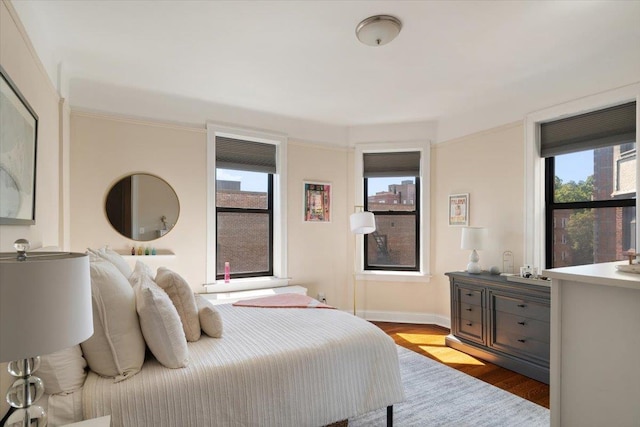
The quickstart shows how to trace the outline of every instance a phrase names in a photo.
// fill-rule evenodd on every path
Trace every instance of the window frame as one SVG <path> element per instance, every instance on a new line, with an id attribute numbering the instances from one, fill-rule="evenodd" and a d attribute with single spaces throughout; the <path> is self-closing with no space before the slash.
<path id="1" fill-rule="evenodd" d="M 207 224 L 207 233 L 205 287 L 209 292 L 229 292 L 242 290 L 261 289 L 287 285 L 289 282 L 287 270 L 287 167 L 286 163 L 288 138 L 285 134 L 261 132 L 246 128 L 232 127 L 208 121 L 207 126 Z M 216 247 L 217 222 L 216 205 L 216 136 L 226 137 L 243 140 L 272 144 L 276 145 L 276 172 L 273 176 L 273 191 L 272 262 L 272 274 L 254 277 L 233 278 L 228 284 L 216 278 L 216 262 L 217 258 Z"/>
<path id="2" fill-rule="evenodd" d="M 635 207 L 637 202 L 635 198 L 626 198 L 602 200 L 597 200 L 570 202 L 555 202 L 554 198 L 555 192 L 555 156 L 544 158 L 545 164 L 544 166 L 545 176 L 545 259 L 544 268 L 554 268 L 555 259 L 553 258 L 555 239 L 554 220 L 554 211 L 559 210 L 586 209 L 597 209 L 623 207 Z M 566 229 L 567 223 L 566 218 L 562 217 L 562 230 Z M 562 260 L 565 261 L 565 253 L 563 250 L 562 255 Z M 563 241 L 565 236 L 563 233 Z"/>
<path id="3" fill-rule="evenodd" d="M 392 210 L 384 211 L 371 211 L 375 217 L 380 216 L 414 216 L 416 234 L 414 243 L 415 257 L 414 263 L 416 267 L 404 267 L 400 266 L 394 267 L 378 266 L 369 264 L 368 255 L 369 239 L 367 235 L 363 239 L 363 271 L 369 271 L 416 272 L 420 271 L 420 192 L 420 177 L 416 175 L 415 180 L 416 192 L 415 209 L 412 211 L 396 211 Z M 363 176 L 363 196 L 363 202 L 364 210 L 368 211 L 368 178 Z"/>
<path id="4" fill-rule="evenodd" d="M 267 270 L 242 273 L 230 273 L 230 279 L 248 278 L 269 276 L 273 276 L 274 272 L 273 263 L 274 259 L 273 254 L 274 254 L 273 247 L 274 225 L 273 193 L 274 189 L 273 184 L 273 174 L 267 173 L 267 209 L 253 208 L 219 207 L 216 202 L 215 212 L 217 225 L 219 213 L 238 213 L 264 215 L 268 215 L 269 226 L 268 263 L 269 268 Z M 221 272 L 217 271 L 217 251 L 216 254 L 216 262 L 215 266 L 216 270 L 215 276 L 217 281 L 224 279 L 224 271 Z M 218 248 L 218 234 L 216 231 L 216 248 Z M 216 181 L 216 195 L 217 193 L 217 179 Z"/>
<path id="5" fill-rule="evenodd" d="M 540 134 L 539 127 L 541 123 L 592 111 L 598 110 L 612 106 L 634 101 L 640 106 L 640 84 L 634 84 L 574 100 L 535 112 L 527 115 L 524 122 L 525 130 L 525 175 L 524 240 L 524 265 L 543 266 L 546 259 L 545 229 L 547 223 L 545 212 L 545 160 L 539 156 Z M 636 162 L 636 189 L 640 188 L 640 162 Z M 636 141 L 640 141 L 640 126 L 636 126 Z M 640 198 L 636 198 L 636 213 L 640 211 Z M 636 124 L 640 124 L 640 109 L 637 109 Z M 636 229 L 636 242 L 640 233 L 640 227 Z"/>
<path id="6" fill-rule="evenodd" d="M 402 282 L 426 283 L 430 281 L 430 208 L 431 204 L 430 197 L 430 168 L 431 140 L 412 140 L 404 142 L 381 142 L 359 143 L 355 144 L 354 169 L 354 200 L 354 212 L 361 205 L 364 195 L 363 158 L 365 153 L 377 153 L 415 151 L 420 151 L 420 193 L 418 197 L 420 205 L 420 217 L 419 238 L 420 252 L 419 267 L 417 271 L 364 270 L 364 235 L 355 235 L 354 244 L 350 251 L 355 257 L 355 279 L 359 281 Z"/>

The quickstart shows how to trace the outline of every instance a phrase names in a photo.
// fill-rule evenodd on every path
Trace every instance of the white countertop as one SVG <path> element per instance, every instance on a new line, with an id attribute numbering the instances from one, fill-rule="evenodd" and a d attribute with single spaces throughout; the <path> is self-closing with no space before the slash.
<path id="1" fill-rule="evenodd" d="M 628 261 L 613 262 L 551 269 L 542 271 L 542 275 L 555 280 L 567 280 L 605 286 L 622 287 L 640 290 L 640 274 L 621 272 L 616 269 L 616 265 L 628 264 Z"/>

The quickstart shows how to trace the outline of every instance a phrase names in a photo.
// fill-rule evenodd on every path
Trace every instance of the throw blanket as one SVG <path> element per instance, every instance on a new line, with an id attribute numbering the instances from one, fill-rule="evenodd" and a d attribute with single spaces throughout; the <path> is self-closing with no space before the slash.
<path id="1" fill-rule="evenodd" d="M 233 303 L 234 306 L 273 308 L 321 308 L 334 309 L 334 307 L 328 305 L 320 302 L 306 295 L 290 293 L 276 295 L 241 301 Z"/>

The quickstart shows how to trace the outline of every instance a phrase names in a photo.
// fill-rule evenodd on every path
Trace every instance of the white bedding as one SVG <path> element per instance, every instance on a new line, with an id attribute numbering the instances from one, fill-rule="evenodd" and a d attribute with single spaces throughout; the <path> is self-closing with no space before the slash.
<path id="1" fill-rule="evenodd" d="M 321 426 L 400 402 L 404 399 L 396 349 L 392 339 L 374 325 L 338 310 L 317 309 L 234 307 L 230 305 L 217 306 L 223 318 L 224 334 L 220 340 L 204 336 L 197 342 L 189 343 L 190 363 L 186 369 L 167 369 L 151 358 L 146 361 L 141 372 L 119 384 L 90 372 L 83 388 L 83 410 L 85 418 L 96 417 L 111 414 L 112 426 L 151 427 L 226 426 Z"/>

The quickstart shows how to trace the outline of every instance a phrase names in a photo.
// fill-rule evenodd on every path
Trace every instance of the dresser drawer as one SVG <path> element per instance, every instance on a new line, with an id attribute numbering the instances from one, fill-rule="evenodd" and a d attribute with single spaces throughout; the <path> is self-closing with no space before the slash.
<path id="1" fill-rule="evenodd" d="M 550 341 L 550 324 L 546 322 L 499 311 L 493 312 L 493 324 L 496 330 L 502 330 L 511 333 L 525 335 L 539 341 L 549 343 Z"/>
<path id="2" fill-rule="evenodd" d="M 460 319 L 463 319 L 479 323 L 483 322 L 482 321 L 482 308 L 477 305 L 473 305 L 469 304 L 459 303 L 459 315 Z"/>
<path id="3" fill-rule="evenodd" d="M 458 323 L 458 330 L 456 334 L 457 336 L 480 343 L 480 344 L 484 344 L 484 340 L 482 331 L 483 327 L 482 323 L 470 320 L 464 319 L 460 319 Z"/>
<path id="4" fill-rule="evenodd" d="M 496 328 L 492 337 L 491 347 L 512 354 L 517 353 L 523 358 L 538 362 L 542 362 L 547 366 L 549 362 L 549 350 L 550 346 L 548 341 L 546 342 L 539 341 L 526 334 L 516 334 L 504 329 Z"/>
<path id="5" fill-rule="evenodd" d="M 550 321 L 550 309 L 549 305 L 521 298 L 492 294 L 493 310 L 512 314 L 532 319 L 548 322 Z"/>
<path id="6" fill-rule="evenodd" d="M 475 305 L 482 306 L 482 299 L 483 291 L 469 288 L 461 286 L 457 286 L 457 299 L 462 303 L 470 304 Z"/>

